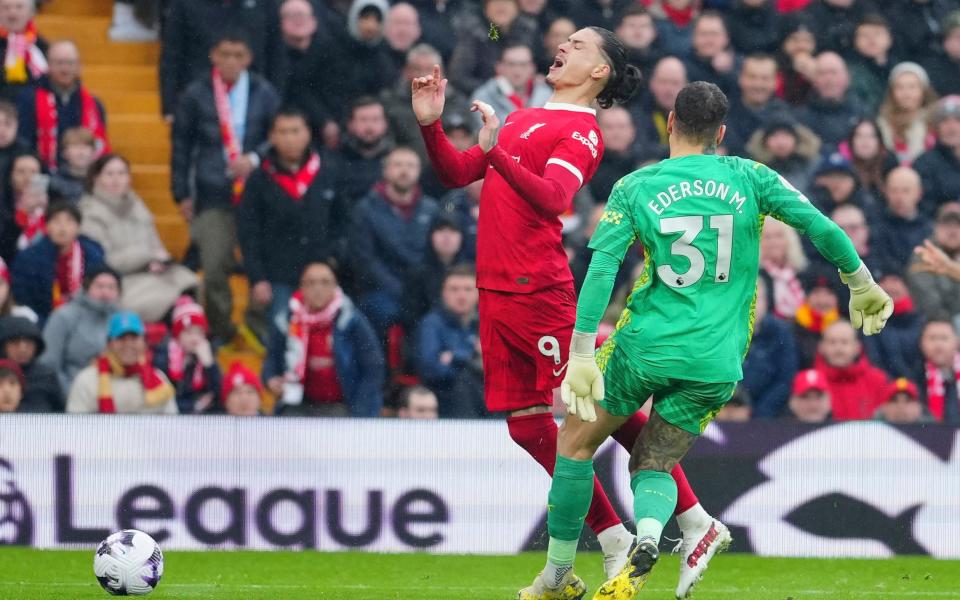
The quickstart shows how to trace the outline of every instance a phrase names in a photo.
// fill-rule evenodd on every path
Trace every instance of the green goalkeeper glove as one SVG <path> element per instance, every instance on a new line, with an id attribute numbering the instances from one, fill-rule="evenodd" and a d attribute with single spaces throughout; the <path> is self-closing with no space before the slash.
<path id="1" fill-rule="evenodd" d="M 841 280 L 849 287 L 851 294 L 849 309 L 852 324 L 855 329 L 862 329 L 863 333 L 868 336 L 879 333 L 884 327 L 887 320 L 893 313 L 893 302 L 889 295 L 875 282 L 866 266 L 862 262 L 860 268 L 853 273 L 849 274 L 840 273 Z"/>
<path id="2" fill-rule="evenodd" d="M 602 373 L 596 363 L 594 356 L 596 340 L 596 334 L 588 334 L 574 331 L 571 340 L 569 360 L 565 377 L 561 385 L 561 397 L 570 415 L 579 415 L 582 421 L 596 421 L 595 402 L 602 400 L 604 396 L 604 382 Z"/>

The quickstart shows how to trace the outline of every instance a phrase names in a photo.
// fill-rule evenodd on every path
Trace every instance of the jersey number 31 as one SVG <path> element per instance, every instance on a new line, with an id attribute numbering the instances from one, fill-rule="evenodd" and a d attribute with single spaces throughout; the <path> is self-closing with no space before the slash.
<path id="1" fill-rule="evenodd" d="M 692 244 L 704 227 L 704 223 L 708 218 L 704 216 L 685 216 L 662 219 L 660 223 L 660 233 L 665 235 L 683 233 L 671 244 L 671 254 L 689 259 L 690 268 L 682 274 L 677 274 L 671 265 L 658 266 L 657 272 L 663 282 L 670 287 L 683 288 L 693 285 L 703 277 L 705 270 L 705 258 L 703 252 Z M 714 215 L 709 217 L 709 227 L 718 231 L 718 245 L 714 281 L 718 283 L 728 283 L 730 274 L 733 231 L 733 215 Z"/>

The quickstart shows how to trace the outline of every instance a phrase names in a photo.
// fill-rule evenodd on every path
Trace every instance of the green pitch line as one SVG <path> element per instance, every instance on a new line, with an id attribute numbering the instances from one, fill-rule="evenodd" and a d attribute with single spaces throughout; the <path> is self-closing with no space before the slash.
<path id="1" fill-rule="evenodd" d="M 429 600 L 476 599 L 507 600 L 530 581 L 543 564 L 543 554 L 512 556 L 438 556 L 423 554 L 388 555 L 355 553 L 279 552 L 167 552 L 165 576 L 151 599 L 209 598 L 216 599 L 246 599 Z M 715 560 L 695 596 L 698 600 L 952 600 L 960 598 L 960 562 L 911 557 L 885 560 L 832 560 L 759 558 L 747 555 L 723 555 Z M 41 551 L 0 547 L 0 599 L 107 599 L 92 575 L 93 550 L 76 552 Z M 676 556 L 663 557 L 640 599 L 671 599 L 679 570 Z M 599 554 L 578 555 L 578 571 L 594 591 L 602 578 Z"/>

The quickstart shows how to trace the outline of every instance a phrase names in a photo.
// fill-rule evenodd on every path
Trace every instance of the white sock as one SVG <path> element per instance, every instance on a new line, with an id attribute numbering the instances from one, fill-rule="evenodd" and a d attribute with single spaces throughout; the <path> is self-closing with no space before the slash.
<path id="1" fill-rule="evenodd" d="M 548 560 L 544 569 L 541 575 L 541 579 L 546 587 L 553 590 L 560 588 L 564 578 L 568 572 L 572 571 L 574 565 L 555 565 Z"/>
<path id="2" fill-rule="evenodd" d="M 697 503 L 692 507 L 680 514 L 676 517 L 679 528 L 684 532 L 708 527 L 713 519 L 703 508 L 701 504 Z"/>
<path id="3" fill-rule="evenodd" d="M 608 528 L 596 535 L 604 554 L 613 554 L 620 551 L 624 545 L 629 546 L 631 535 L 622 523 L 621 523 Z"/>
<path id="4" fill-rule="evenodd" d="M 636 536 L 638 543 L 647 538 L 651 539 L 655 544 L 659 544 L 663 529 L 663 524 L 656 519 L 652 518 L 642 518 L 636 522 L 637 532 Z"/>

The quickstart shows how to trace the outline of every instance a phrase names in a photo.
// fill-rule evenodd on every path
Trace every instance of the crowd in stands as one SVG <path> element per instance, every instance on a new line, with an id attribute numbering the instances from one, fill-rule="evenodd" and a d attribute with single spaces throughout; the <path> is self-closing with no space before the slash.
<path id="1" fill-rule="evenodd" d="M 206 413 L 423 418 L 485 418 L 474 266 L 480 182 L 458 190 L 444 190 L 430 167 L 410 103 L 410 81 L 440 64 L 450 81 L 443 121 L 448 137 L 462 150 L 472 145 L 480 122 L 466 110 L 471 99 L 483 99 L 503 117 L 513 110 L 544 105 L 551 92 L 543 77 L 559 45 L 579 27 L 598 25 L 616 31 L 646 78 L 641 92 L 627 104 L 598 112 L 606 149 L 600 168 L 561 220 L 572 271 L 581 284 L 591 255 L 586 243 L 616 180 L 639 167 L 668 157 L 667 116 L 682 85 L 698 79 L 718 84 L 731 98 L 726 137 L 716 152 L 750 158 L 771 166 L 844 230 L 896 307 L 882 334 L 862 339 L 847 319 L 847 293 L 835 270 L 797 232 L 769 217 L 763 226 L 754 341 L 744 364 L 744 380 L 719 420 L 786 419 L 807 423 L 871 418 L 899 424 L 960 421 L 960 0 L 245 0 L 117 1 L 111 37 L 121 40 L 161 39 L 160 83 L 163 116 L 172 129 L 171 192 L 193 240 L 187 261 L 176 261 L 162 244 L 151 213 L 132 187 L 128 158 L 111 153 L 104 104 L 82 84 L 80 50 L 68 40 L 48 41 L 34 24 L 32 0 L 0 0 L 0 181 L 4 195 L 0 212 L 0 411 Z M 240 339 L 265 346 L 262 373 L 237 363 L 221 373 L 216 352 Z M 626 259 L 606 324 L 608 333 L 643 262 L 641 247 Z M 230 278 L 238 272 L 248 278 L 251 299 L 242 323 L 234 322 Z"/>

